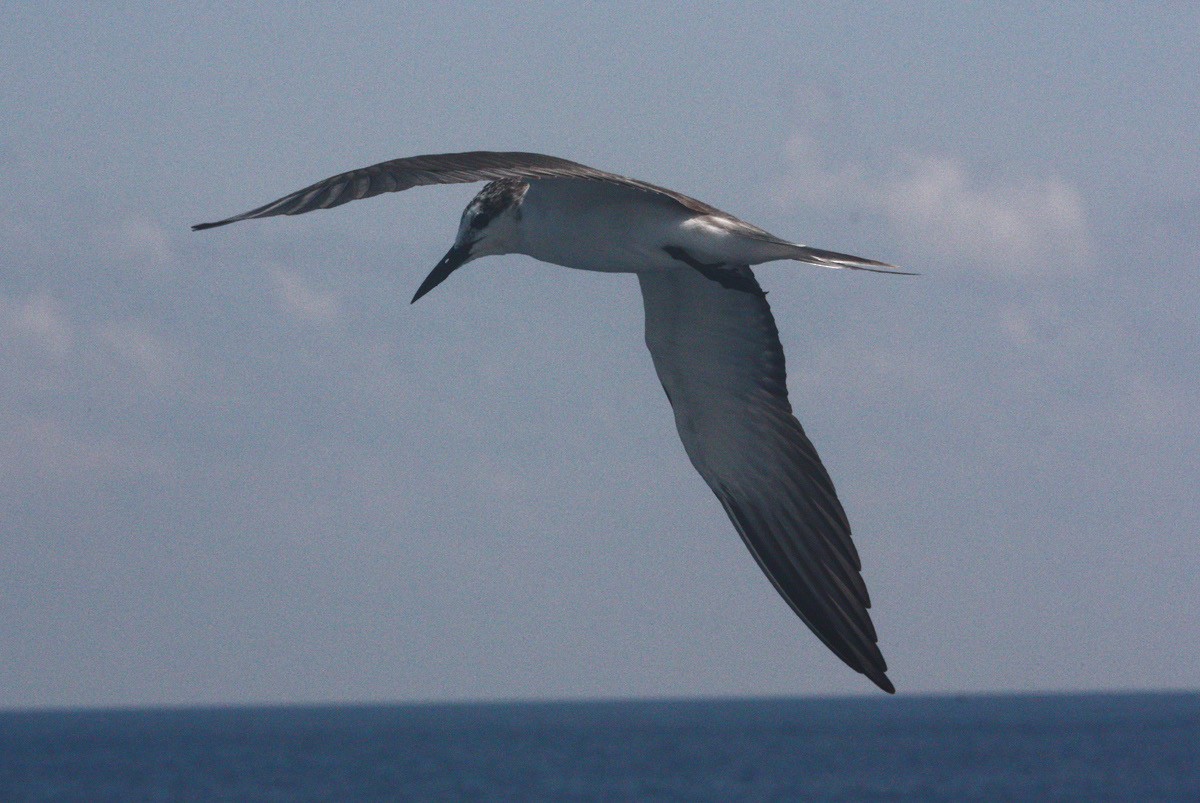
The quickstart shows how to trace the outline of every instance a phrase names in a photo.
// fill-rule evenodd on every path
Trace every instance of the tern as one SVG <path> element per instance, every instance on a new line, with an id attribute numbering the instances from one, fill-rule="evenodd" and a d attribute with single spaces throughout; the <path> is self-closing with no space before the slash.
<path id="1" fill-rule="evenodd" d="M 336 175 L 247 212 L 191 228 L 201 230 L 255 218 L 300 214 L 415 186 L 489 181 L 463 211 L 454 244 L 415 292 L 414 303 L 465 264 L 482 256 L 515 253 L 569 268 L 637 275 L 644 301 L 645 339 L 689 460 L 714 493 L 759 566 L 795 613 L 836 656 L 889 693 L 895 693 L 869 612 L 870 601 L 848 520 L 824 465 L 792 411 L 787 392 L 784 355 L 772 312 L 750 265 L 787 259 L 827 268 L 903 273 L 890 264 L 792 243 L 685 194 L 563 159 L 534 153 L 477 151 L 400 158 Z"/>

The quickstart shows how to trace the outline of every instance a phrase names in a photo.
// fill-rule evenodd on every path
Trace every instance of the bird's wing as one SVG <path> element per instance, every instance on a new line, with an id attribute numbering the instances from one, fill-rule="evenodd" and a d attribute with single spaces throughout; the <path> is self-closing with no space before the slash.
<path id="1" fill-rule="evenodd" d="M 243 220 L 280 215 L 295 215 L 319 209 L 327 209 L 355 200 L 423 185 L 461 183 L 505 179 L 567 178 L 610 182 L 663 196 L 698 214 L 716 215 L 744 225 L 769 237 L 767 233 L 694 198 L 658 186 L 599 170 L 561 158 L 534 153 L 477 151 L 473 152 L 427 155 L 396 159 L 336 175 L 244 213 L 214 222 L 194 225 L 193 230 L 207 229 Z"/>
<path id="2" fill-rule="evenodd" d="M 798 615 L 837 656 L 886 691 L 894 692 L 868 611 L 870 604 L 848 522 L 827 472 L 792 411 L 787 394 L 784 357 L 774 320 L 763 292 L 748 267 L 740 268 L 751 290 L 729 290 L 682 265 L 677 269 L 639 273 L 646 314 L 646 340 L 657 372 L 673 408 L 679 434 L 691 462 L 716 495 L 761 568 Z"/>

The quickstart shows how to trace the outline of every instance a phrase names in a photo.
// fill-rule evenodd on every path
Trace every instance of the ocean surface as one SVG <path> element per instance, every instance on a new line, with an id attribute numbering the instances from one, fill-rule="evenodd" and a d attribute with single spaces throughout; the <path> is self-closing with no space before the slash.
<path id="1" fill-rule="evenodd" d="M 188 800 L 800 800 L 804 799 L 1037 800 L 1200 800 L 1200 694 L 1169 694 L 921 697 L 887 698 L 417 705 L 0 712 L 0 800 L 163 801 Z"/>

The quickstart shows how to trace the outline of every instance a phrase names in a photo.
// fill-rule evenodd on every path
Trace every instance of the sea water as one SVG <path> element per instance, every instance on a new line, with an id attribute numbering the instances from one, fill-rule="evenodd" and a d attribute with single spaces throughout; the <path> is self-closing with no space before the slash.
<path id="1" fill-rule="evenodd" d="M 1200 800 L 1200 693 L 1142 694 L 593 702 L 0 712 L 0 800 L 655 800 L 915 799 L 920 800 Z"/>

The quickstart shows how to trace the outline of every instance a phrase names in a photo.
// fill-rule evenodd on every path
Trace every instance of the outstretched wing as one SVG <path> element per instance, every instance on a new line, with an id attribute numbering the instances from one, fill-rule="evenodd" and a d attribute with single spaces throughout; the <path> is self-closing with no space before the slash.
<path id="1" fill-rule="evenodd" d="M 680 437 L 692 463 L 717 496 L 751 553 L 791 608 L 838 657 L 889 693 L 894 692 L 868 611 L 870 601 L 846 517 L 827 472 L 792 411 L 787 394 L 784 357 L 775 324 L 764 294 L 749 267 L 738 268 L 751 289 L 728 289 L 681 265 L 680 269 L 639 273 L 646 313 L 646 339 L 656 370 L 673 408 Z"/>
<path id="2" fill-rule="evenodd" d="M 736 219 L 707 204 L 677 192 L 556 157 L 533 153 L 475 151 L 471 152 L 417 156 L 392 160 L 336 175 L 247 212 L 214 222 L 194 225 L 192 230 L 202 230 L 244 220 L 280 215 L 295 215 L 319 209 L 327 209 L 355 200 L 423 185 L 462 183 L 507 179 L 568 178 L 612 182 L 664 196 L 699 214 L 713 214 Z"/>

